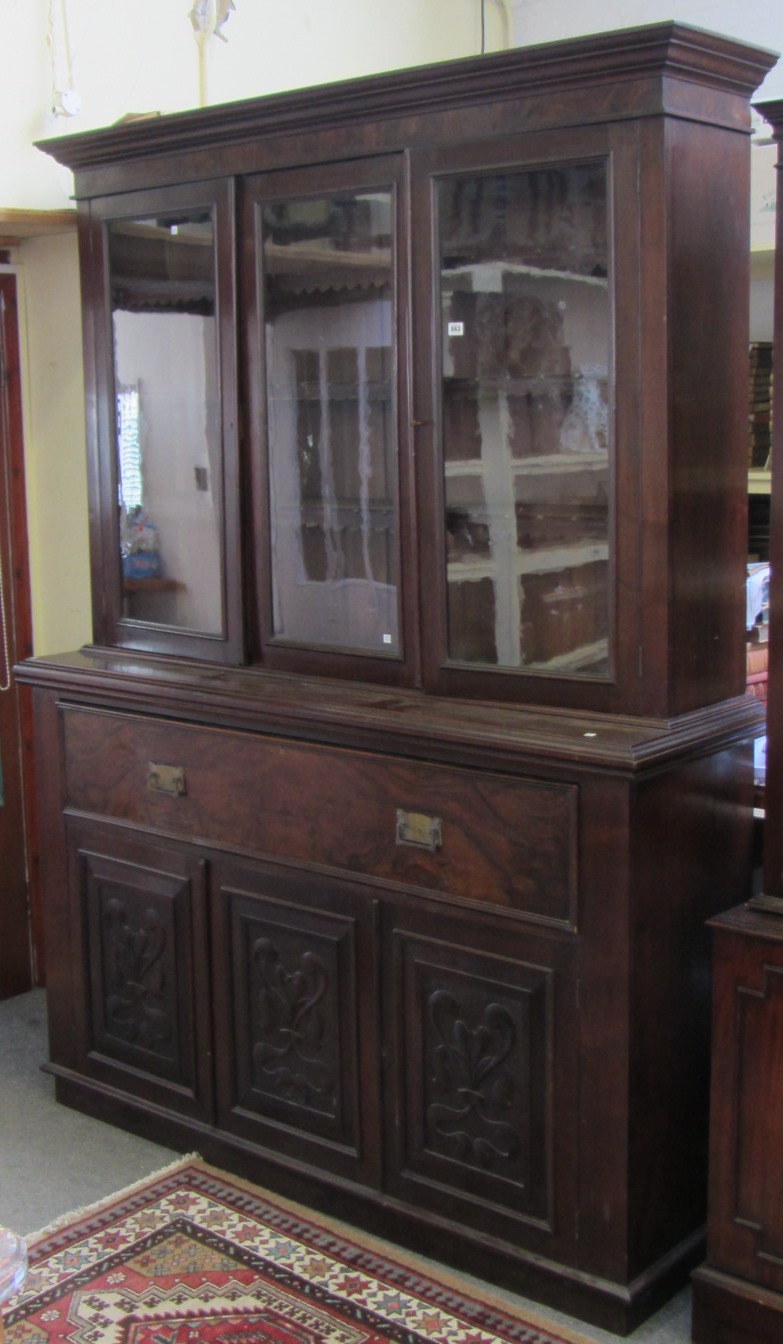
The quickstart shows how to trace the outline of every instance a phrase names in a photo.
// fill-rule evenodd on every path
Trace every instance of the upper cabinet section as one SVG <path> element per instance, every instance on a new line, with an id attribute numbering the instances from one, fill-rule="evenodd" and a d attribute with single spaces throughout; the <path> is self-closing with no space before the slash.
<path id="1" fill-rule="evenodd" d="M 775 60 L 771 54 L 670 22 L 183 114 L 50 142 L 44 148 L 75 170 L 82 229 L 95 633 L 98 644 L 492 700 L 666 719 L 742 693 L 750 96 Z"/>

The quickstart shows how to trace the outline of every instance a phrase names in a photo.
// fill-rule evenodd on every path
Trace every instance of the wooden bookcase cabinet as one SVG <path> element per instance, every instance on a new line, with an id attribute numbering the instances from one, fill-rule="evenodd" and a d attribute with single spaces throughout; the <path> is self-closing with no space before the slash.
<path id="1" fill-rule="evenodd" d="M 706 1261 L 694 1273 L 692 1338 L 702 1344 L 718 1339 L 729 1344 L 742 1344 L 750 1340 L 771 1344 L 779 1338 L 783 1316 L 783 1274 L 781 1270 L 781 1201 L 777 1159 L 783 1110 L 780 1081 L 781 987 L 783 927 L 779 911 L 771 913 L 745 905 L 712 920 L 714 973 L 713 1044 L 708 1232 Z"/>
<path id="2" fill-rule="evenodd" d="M 671 23 L 164 118 L 47 143 L 74 170 L 81 223 L 95 643 L 76 653 L 30 661 L 18 673 L 35 691 L 47 914 L 51 1065 L 60 1099 L 218 1162 L 624 1333 L 682 1280 L 699 1253 L 705 1196 L 709 916 L 729 906 L 750 879 L 752 747 L 761 712 L 744 691 L 745 381 L 749 97 L 771 63 L 769 54 Z M 198 508 L 171 472 L 177 443 L 157 449 L 159 514 L 144 518 L 116 438 L 134 461 L 133 394 L 148 401 L 157 376 L 196 436 L 180 359 L 197 345 L 201 457 L 187 465 Z M 124 315 L 157 310 L 184 317 L 145 386 L 125 374 Z M 179 570 L 161 574 L 157 530 L 180 535 Z"/>
<path id="3" fill-rule="evenodd" d="M 781 976 L 783 972 L 783 695 L 783 613 L 780 580 L 783 565 L 783 493 L 779 488 L 783 458 L 783 431 L 780 354 L 783 342 L 783 197 L 778 185 L 776 221 L 775 276 L 771 526 L 770 661 L 767 710 L 767 766 L 765 782 L 762 883 L 751 900 L 712 919 L 713 957 L 712 1069 L 707 1242 L 705 1261 L 694 1274 L 692 1338 L 702 1344 L 718 1339 L 724 1344 L 772 1344 L 783 1332 L 783 1205 L 778 1158 L 783 1130 L 783 1089 L 781 1085 Z M 783 160 L 783 101 L 758 104 L 777 144 L 778 184 Z"/>

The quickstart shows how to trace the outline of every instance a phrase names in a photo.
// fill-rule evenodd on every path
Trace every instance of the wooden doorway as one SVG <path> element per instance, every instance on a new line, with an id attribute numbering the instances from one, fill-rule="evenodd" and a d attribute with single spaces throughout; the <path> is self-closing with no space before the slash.
<path id="1" fill-rule="evenodd" d="M 2 271 L 0 281 L 0 999 L 25 991 L 36 981 L 33 928 L 30 894 L 29 840 L 32 820 L 28 803 L 31 762 L 31 716 L 28 689 L 16 686 L 12 673 L 14 664 L 33 653 L 24 472 L 22 403 L 16 276 Z"/>

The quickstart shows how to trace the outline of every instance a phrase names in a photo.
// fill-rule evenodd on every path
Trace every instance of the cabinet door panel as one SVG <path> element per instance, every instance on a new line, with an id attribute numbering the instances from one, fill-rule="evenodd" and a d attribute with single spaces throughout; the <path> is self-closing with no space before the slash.
<path id="1" fill-rule="evenodd" d="M 237 408 L 234 299 L 234 202 L 231 182 L 220 181 L 119 195 L 90 203 L 90 222 L 97 304 L 95 356 L 98 378 L 107 395 L 99 397 L 97 434 L 102 450 L 96 486 L 100 491 L 100 585 L 106 600 L 94 616 L 97 631 L 106 623 L 106 641 L 132 648 L 193 655 L 220 662 L 240 662 L 242 646 L 237 483 Z"/>
<path id="2" fill-rule="evenodd" d="M 335 884 L 300 880 L 253 865 L 241 867 L 227 862 L 216 870 L 214 897 L 218 1031 L 230 1048 L 218 1059 L 219 1113 L 224 1127 L 261 1145 L 307 1161 L 315 1159 L 337 1172 L 372 1183 L 377 1179 L 377 1055 L 372 943 L 368 904 Z"/>
<path id="3" fill-rule="evenodd" d="M 316 669 L 395 682 L 409 680 L 416 626 L 409 602 L 414 590 L 406 573 L 408 421 L 406 410 L 406 253 L 400 229 L 405 213 L 403 159 L 390 154 L 376 159 L 252 177 L 243 184 L 246 235 L 252 251 L 248 281 L 250 377 L 254 469 L 263 463 L 268 479 L 257 481 L 259 619 L 263 661 L 271 666 Z"/>
<path id="4" fill-rule="evenodd" d="M 421 920 L 397 920 L 391 934 L 390 1032 L 398 1093 L 395 1123 L 388 1126 L 397 1148 L 392 1166 L 392 1187 L 408 1199 L 477 1228 L 522 1239 L 539 1248 L 568 1242 L 574 1233 L 576 1075 L 574 1057 L 573 982 L 568 965 L 571 953 L 565 946 L 526 940 L 509 956 L 508 937 L 487 939 L 485 946 L 466 947 L 458 927 L 427 930 Z"/>
<path id="5" fill-rule="evenodd" d="M 621 403 L 615 388 L 630 388 L 639 330 L 626 296 L 638 248 L 638 222 L 631 205 L 637 147 L 625 132 L 595 128 L 574 133 L 565 153 L 562 142 L 547 134 L 487 145 L 423 152 L 416 156 L 414 275 L 416 349 L 436 375 L 430 402 L 423 362 L 417 387 L 421 448 L 432 424 L 432 460 L 419 452 L 423 548 L 433 581 L 425 595 L 424 674 L 437 690 L 553 703 L 564 697 L 587 708 L 618 708 L 618 686 L 627 691 L 636 672 L 629 655 L 637 614 L 616 577 L 632 565 L 638 538 L 626 525 L 618 501 L 638 489 L 626 443 L 634 435 L 635 399 Z M 612 225 L 622 200 L 623 228 Z"/>
<path id="6" fill-rule="evenodd" d="M 203 981 L 205 888 L 203 865 L 198 859 L 175 849 L 164 849 L 103 827 L 69 826 L 72 881 L 81 923 L 86 992 L 83 1008 L 82 1042 L 85 1072 L 132 1093 L 195 1116 L 210 1115 L 209 1010 L 206 995 L 196 995 L 196 984 Z"/>

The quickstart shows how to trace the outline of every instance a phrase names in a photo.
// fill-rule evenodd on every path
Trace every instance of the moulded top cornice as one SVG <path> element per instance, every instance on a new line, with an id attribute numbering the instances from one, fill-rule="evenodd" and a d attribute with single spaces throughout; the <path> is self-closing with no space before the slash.
<path id="1" fill-rule="evenodd" d="M 326 84 L 137 121 L 38 142 L 38 147 L 74 171 L 165 153 L 216 148 L 223 144 L 321 129 L 436 110 L 441 112 L 483 99 L 494 100 L 580 89 L 655 76 L 702 85 L 749 99 L 778 59 L 774 52 L 674 21 L 593 35 Z"/>
<path id="2" fill-rule="evenodd" d="M 765 119 L 772 129 L 775 138 L 783 137 L 783 99 L 761 102 L 754 105 L 755 110 Z"/>

